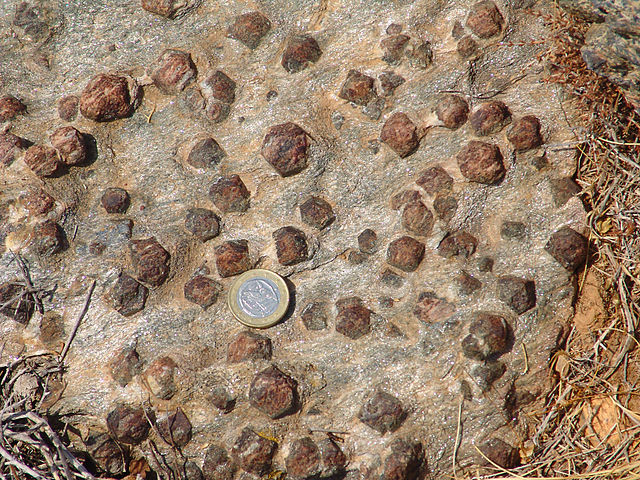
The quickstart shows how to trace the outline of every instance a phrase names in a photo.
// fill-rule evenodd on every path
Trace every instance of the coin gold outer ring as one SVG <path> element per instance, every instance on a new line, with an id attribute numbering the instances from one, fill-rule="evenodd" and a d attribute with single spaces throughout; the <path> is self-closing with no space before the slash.
<path id="1" fill-rule="evenodd" d="M 240 274 L 232 285 L 227 298 L 227 302 L 230 309 L 237 320 L 241 323 L 249 327 L 256 328 L 268 328 L 278 323 L 287 311 L 289 305 L 290 297 L 289 290 L 283 278 L 271 271 L 264 269 L 253 269 Z M 280 301 L 275 311 L 269 316 L 262 318 L 255 318 L 245 313 L 238 304 L 237 299 L 238 292 L 241 286 L 247 281 L 256 277 L 264 277 L 271 281 L 277 286 L 280 296 Z"/>

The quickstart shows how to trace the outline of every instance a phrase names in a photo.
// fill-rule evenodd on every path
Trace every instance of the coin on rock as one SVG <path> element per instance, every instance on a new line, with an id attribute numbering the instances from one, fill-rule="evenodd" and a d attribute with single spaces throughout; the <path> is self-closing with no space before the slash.
<path id="1" fill-rule="evenodd" d="M 231 310 L 238 321 L 247 326 L 255 328 L 267 328 L 274 325 L 284 316 L 289 304 L 289 290 L 284 280 L 278 275 L 268 270 L 262 269 L 254 269 L 245 272 L 238 277 L 230 289 L 228 296 L 228 303 Z"/>

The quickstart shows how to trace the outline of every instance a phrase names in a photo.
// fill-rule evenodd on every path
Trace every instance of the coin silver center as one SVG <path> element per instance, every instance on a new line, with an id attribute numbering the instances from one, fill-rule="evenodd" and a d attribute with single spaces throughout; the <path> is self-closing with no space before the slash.
<path id="1" fill-rule="evenodd" d="M 236 301 L 244 313 L 254 318 L 263 318 L 267 317 L 275 312 L 280 302 L 280 293 L 276 284 L 272 281 L 263 277 L 256 277 L 248 280 L 242 284 L 238 290 Z"/>

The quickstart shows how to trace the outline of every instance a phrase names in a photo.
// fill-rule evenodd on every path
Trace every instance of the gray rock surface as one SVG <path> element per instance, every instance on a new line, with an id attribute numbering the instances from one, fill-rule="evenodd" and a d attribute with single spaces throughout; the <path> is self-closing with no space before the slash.
<path id="1" fill-rule="evenodd" d="M 558 87 L 541 81 L 543 66 L 535 59 L 541 47 L 528 41 L 546 35 L 544 23 L 511 3 L 496 2 L 505 23 L 499 34 L 487 39 L 474 37 L 482 54 L 472 62 L 459 57 L 453 32 L 474 36 L 463 26 L 473 2 L 355 0 L 343 2 L 273 0 L 256 4 L 272 25 L 254 50 L 226 35 L 233 18 L 247 12 L 246 1 L 193 2 L 194 8 L 171 20 L 143 11 L 138 0 L 35 2 L 31 23 L 18 25 L 13 20 L 23 3 L 9 0 L 0 5 L 0 92 L 21 98 L 28 110 L 6 125 L 13 133 L 38 145 L 48 145 L 48 134 L 67 122 L 58 117 L 58 100 L 81 92 L 93 76 L 107 72 L 127 72 L 144 91 L 140 104 L 129 118 L 97 123 L 78 114 L 72 125 L 87 134 L 93 154 L 89 161 L 48 179 L 35 176 L 19 154 L 10 165 L 0 167 L 0 283 L 21 279 L 11 251 L 24 255 L 36 287 L 53 293 L 42 297 L 46 311 L 59 313 L 65 332 L 71 331 L 93 279 L 98 283 L 87 315 L 67 356 L 66 391 L 51 410 L 79 428 L 83 435 L 106 432 L 106 417 L 118 404 L 143 405 L 161 415 L 181 409 L 192 428 L 191 439 L 181 450 L 200 467 L 209 445 L 225 445 L 223 468 L 232 476 L 231 449 L 245 428 L 278 442 L 261 464 L 284 470 L 289 444 L 311 434 L 318 445 L 329 431 L 340 432 L 352 477 L 381 475 L 389 446 L 397 439 L 419 439 L 424 447 L 425 464 L 436 474 L 450 475 L 458 421 L 463 423 L 456 464 L 465 468 L 477 463 L 475 446 L 495 437 L 517 446 L 528 434 L 527 418 L 504 408 L 509 392 L 544 393 L 548 377 L 548 361 L 572 312 L 575 277 L 544 249 L 552 233 L 565 225 L 584 232 L 585 211 L 576 195 L 557 206 L 551 181 L 575 175 L 574 151 L 558 145 L 573 139 L 571 127 L 578 117 Z M 259 333 L 271 339 L 272 356 L 233 363 L 227 361 L 229 342 L 244 329 L 233 317 L 224 299 L 235 277 L 221 278 L 216 268 L 216 248 L 224 242 L 246 240 L 251 264 L 286 276 L 294 299 L 282 323 Z M 516 153 L 502 129 L 481 138 L 502 150 L 505 177 L 492 186 L 469 181 L 461 174 L 455 155 L 476 137 L 468 121 L 454 131 L 442 125 L 434 111 L 443 94 L 461 95 L 472 109 L 489 99 L 504 101 L 514 119 L 533 114 L 541 121 L 544 145 Z M 393 70 L 405 80 L 376 99 L 380 117 L 339 97 L 341 88 L 352 68 L 377 80 L 390 69 L 379 46 L 390 23 L 400 24 L 412 41 L 429 41 L 434 61 L 425 69 L 400 56 Z M 168 278 L 150 289 L 142 310 L 125 317 L 115 310 L 109 293 L 122 273 L 143 281 L 131 263 L 131 241 L 153 238 L 168 252 Z M 412 272 L 393 269 L 387 262 L 387 246 L 404 235 L 403 207 L 392 207 L 392 196 L 411 189 L 433 214 L 433 227 L 415 239 L 425 246 L 424 258 Z M 282 178 L 260 154 L 268 128 L 288 122 L 296 123 L 309 135 L 306 169 Z M 295 413 L 273 419 L 253 406 L 249 397 L 252 378 L 272 365 L 296 382 Z M 191 53 L 198 80 L 177 95 L 162 94 L 144 73 L 167 48 Z M 462 344 L 478 312 L 491 312 L 504 320 L 502 347 L 481 360 L 463 356 Z M 405 418 L 395 431 L 382 434 L 358 420 L 358 412 L 374 391 L 385 391 L 401 402 Z M 25 326 L 4 315 L 0 319 L 3 357 L 49 348 L 41 339 L 39 312 Z M 195 111 L 207 102 L 195 90 L 209 72 L 221 70 L 236 83 L 234 100 L 224 104 L 226 120 Z M 404 159 L 379 140 L 383 124 L 396 112 L 404 112 L 417 127 L 421 144 Z M 221 212 L 208 194 L 217 178 L 238 173 L 250 194 L 246 210 Z M 315 38 L 323 54 L 300 71 L 291 74 L 281 66 L 282 50 L 292 36 L 302 34 Z M 519 315 L 499 297 L 499 279 L 509 275 L 535 282 L 536 305 Z M 284 226 L 294 226 L 306 235 L 307 259 L 287 266 L 279 263 L 272 233 Z M 204 243 L 185 229 L 185 217 L 190 208 L 207 208 L 220 217 L 220 234 Z M 46 257 L 33 249 L 32 231 L 46 218 L 56 221 L 64 233 L 63 251 Z M 184 298 L 184 285 L 196 275 L 208 276 L 222 287 L 216 301 L 205 308 Z M 314 195 L 330 204 L 335 220 L 321 229 L 307 225 L 300 216 L 300 205 Z M 226 153 L 198 169 L 186 161 L 195 140 L 211 136 Z M 461 231 L 477 240 L 473 253 L 443 256 L 437 249 L 447 234 Z M 49 212 L 36 215 L 23 206 L 22 193 L 37 186 L 56 200 Z M 105 188 L 120 187 L 130 193 L 130 207 L 123 213 L 107 213 L 100 203 Z M 427 193 L 416 183 L 426 169 L 439 166 L 452 178 Z M 135 346 L 137 364 L 125 379 L 112 372 L 113 358 Z M 504 221 L 524 223 L 523 237 L 503 239 L 501 231 Z M 349 337 L 335 329 L 339 309 L 345 331 L 364 318 L 368 327 Z M 310 303 L 322 304 L 322 318 L 311 321 L 302 315 Z M 376 232 L 375 246 L 359 246 L 359 237 L 366 228 Z M 166 268 L 141 253 L 138 262 L 150 270 Z M 477 279 L 481 287 L 461 290 L 460 277 Z M 152 395 L 163 384 L 171 385 L 171 398 Z M 172 456 L 171 447 L 151 433 L 161 451 Z M 148 369 L 167 357 L 176 367 Z M 152 459 L 145 440 L 137 448 Z M 511 46 L 499 44 L 505 35 Z"/>
<path id="2" fill-rule="evenodd" d="M 593 24 L 586 35 L 585 44 L 582 48 L 582 55 L 589 68 L 598 74 L 607 78 L 624 90 L 628 101 L 634 105 L 636 111 L 640 112 L 640 3 L 636 0 L 624 0 L 620 1 L 606 0 L 560 0 L 559 4 L 564 8 Z"/>

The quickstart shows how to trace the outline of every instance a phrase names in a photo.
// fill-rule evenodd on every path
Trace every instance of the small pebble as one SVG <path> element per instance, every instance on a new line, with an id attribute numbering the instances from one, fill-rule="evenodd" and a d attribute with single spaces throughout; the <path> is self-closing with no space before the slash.
<path id="1" fill-rule="evenodd" d="M 391 65 L 398 65 L 403 57 L 405 48 L 410 40 L 409 36 L 402 34 L 392 34 L 385 38 L 380 42 L 380 46 L 383 51 L 382 60 Z"/>
<path id="2" fill-rule="evenodd" d="M 90 434 L 84 442 L 91 458 L 101 470 L 114 476 L 118 476 L 124 473 L 126 466 L 123 461 L 122 456 L 122 448 L 105 432 L 100 434 Z"/>
<path id="3" fill-rule="evenodd" d="M 393 23 L 390 24 L 389 24 L 385 31 L 389 35 L 393 35 L 402 33 L 403 27 L 401 24 Z"/>
<path id="4" fill-rule="evenodd" d="M 358 414 L 358 419 L 371 428 L 383 435 L 388 432 L 393 432 L 400 426 L 406 417 L 406 414 L 400 401 L 394 396 L 386 392 L 378 390 L 365 401 Z"/>
<path id="5" fill-rule="evenodd" d="M 190 208 L 187 212 L 185 219 L 185 229 L 197 238 L 202 242 L 205 242 L 214 238 L 220 233 L 220 220 L 214 212 L 210 210 L 202 208 Z"/>
<path id="6" fill-rule="evenodd" d="M 412 272 L 416 270 L 424 257 L 425 249 L 424 244 L 408 236 L 403 236 L 389 243 L 387 251 L 387 261 L 390 265 L 406 272 Z"/>
<path id="7" fill-rule="evenodd" d="M 267 34 L 271 27 L 271 21 L 260 12 L 255 11 L 236 16 L 233 22 L 228 28 L 226 37 L 234 39 L 239 41 L 247 47 L 251 49 L 257 48 L 263 37 Z"/>
<path id="8" fill-rule="evenodd" d="M 457 284 L 459 293 L 466 296 L 472 294 L 478 290 L 482 287 L 482 282 L 472 276 L 466 272 L 462 271 L 456 278 L 455 280 Z"/>
<path id="9" fill-rule="evenodd" d="M 433 292 L 422 292 L 419 296 L 413 311 L 414 316 L 425 323 L 432 323 L 443 322 L 449 319 L 454 314 L 456 310 L 455 306 L 444 299 L 439 297 Z"/>
<path id="10" fill-rule="evenodd" d="M 462 175 L 470 181 L 490 185 L 498 183 L 504 178 L 506 171 L 503 162 L 503 158 L 498 146 L 493 144 L 480 141 L 472 140 L 464 148 L 458 152 L 456 159 Z"/>
<path id="11" fill-rule="evenodd" d="M 485 136 L 497 133 L 504 128 L 507 124 L 511 123 L 511 114 L 507 106 L 502 101 L 489 101 L 481 104 L 473 110 L 469 117 L 469 121 L 475 134 L 479 136 Z"/>
<path id="12" fill-rule="evenodd" d="M 154 420 L 153 412 L 147 412 L 141 407 L 137 407 L 125 405 L 118 405 L 115 409 L 110 412 L 107 417 L 107 425 L 111 433 L 118 442 L 131 445 L 137 445 L 143 442 L 147 438 L 151 426 L 149 422 Z"/>
<path id="13" fill-rule="evenodd" d="M 27 148 L 30 144 L 28 141 L 11 133 L 5 132 L 7 133 L 0 133 L 0 165 L 8 166 L 12 164 L 21 151 Z"/>
<path id="14" fill-rule="evenodd" d="M 144 10 L 167 18 L 174 18 L 187 9 L 193 6 L 193 0 L 141 0 L 141 5 Z"/>
<path id="15" fill-rule="evenodd" d="M 493 269 L 494 264 L 494 260 L 490 257 L 481 257 L 478 261 L 478 268 L 480 272 L 491 272 Z"/>
<path id="16" fill-rule="evenodd" d="M 385 71 L 377 77 L 380 83 L 381 91 L 383 96 L 390 96 L 394 93 L 396 88 L 405 83 L 405 79 L 401 76 L 397 74 L 392 71 Z"/>
<path id="17" fill-rule="evenodd" d="M 214 280 L 204 275 L 196 275 L 184 284 L 184 290 L 183 288 L 185 299 L 199 306 L 204 310 L 214 304 L 222 290 L 222 286 Z"/>
<path id="18" fill-rule="evenodd" d="M 41 189 L 32 189 L 20 197 L 21 202 L 31 215 L 37 216 L 46 214 L 52 210 L 55 204 L 55 199 L 43 190 Z"/>
<path id="19" fill-rule="evenodd" d="M 249 255 L 248 242 L 245 240 L 233 240 L 224 242 L 214 249 L 216 264 L 218 272 L 221 277 L 228 277 L 240 274 L 250 269 L 252 266 Z"/>
<path id="20" fill-rule="evenodd" d="M 0 285 L 0 314 L 10 318 L 15 321 L 23 325 L 27 325 L 33 313 L 35 304 L 33 297 L 21 283 L 17 282 L 5 282 Z"/>
<path id="21" fill-rule="evenodd" d="M 465 25 L 479 37 L 485 39 L 496 35 L 500 33 L 505 20 L 495 4 L 492 0 L 483 0 L 474 4 L 471 8 Z"/>
<path id="22" fill-rule="evenodd" d="M 105 122 L 125 118 L 131 115 L 139 100 L 140 89 L 132 78 L 111 74 L 99 74 L 91 79 L 81 93 L 79 107 L 81 114 L 86 118 L 99 122 Z"/>
<path id="23" fill-rule="evenodd" d="M 279 263 L 286 266 L 295 265 L 308 259 L 308 247 L 306 235 L 300 230 L 291 226 L 285 226 L 273 232 L 272 236 L 275 242 L 277 255 Z"/>
<path id="24" fill-rule="evenodd" d="M 142 371 L 142 362 L 135 346 L 130 346 L 122 349 L 113 356 L 109 362 L 109 368 L 112 378 L 122 387 L 124 387 L 130 383 L 132 379 Z"/>
<path id="25" fill-rule="evenodd" d="M 458 54 L 464 59 L 470 60 L 475 57 L 480 53 L 479 47 L 476 41 L 472 37 L 467 35 L 461 38 L 458 42 L 456 48 Z"/>
<path id="26" fill-rule="evenodd" d="M 536 148 L 542 144 L 543 140 L 540 132 L 541 128 L 540 121 L 534 115 L 530 115 L 521 118 L 513 122 L 507 132 L 507 138 L 517 152 L 522 152 Z"/>
<path id="27" fill-rule="evenodd" d="M 185 413 L 181 408 L 177 408 L 174 412 L 163 415 L 156 422 L 158 432 L 162 438 L 167 444 L 180 448 L 182 448 L 188 444 L 192 437 L 192 425 Z"/>
<path id="28" fill-rule="evenodd" d="M 447 223 L 454 217 L 457 211 L 458 204 L 457 200 L 454 196 L 450 195 L 443 194 L 436 197 L 433 202 L 433 207 L 436 214 L 439 219 L 444 222 Z"/>
<path id="29" fill-rule="evenodd" d="M 214 168 L 219 165 L 222 159 L 227 155 L 217 142 L 216 140 L 211 137 L 207 137 L 199 140 L 194 144 L 189 153 L 186 160 L 188 164 L 195 168 L 210 169 Z"/>
<path id="30" fill-rule="evenodd" d="M 378 238 L 376 232 L 371 229 L 364 229 L 358 236 L 358 245 L 361 252 L 367 254 L 372 254 L 378 251 Z"/>
<path id="31" fill-rule="evenodd" d="M 242 331 L 233 338 L 228 345 L 227 358 L 227 363 L 237 363 L 252 360 L 270 360 L 272 356 L 272 343 L 269 338 L 250 331 Z"/>
<path id="32" fill-rule="evenodd" d="M 304 437 L 294 441 L 289 448 L 289 453 L 285 460 L 287 476 L 294 480 L 304 480 L 317 477 L 320 471 L 321 463 L 320 451 L 314 441 L 309 437 Z"/>
<path id="33" fill-rule="evenodd" d="M 521 462 L 519 450 L 500 439 L 496 438 L 491 438 L 480 445 L 479 450 L 486 456 L 480 462 L 483 466 L 492 467 L 496 464 L 505 469 L 510 469 L 518 467 Z"/>
<path id="34" fill-rule="evenodd" d="M 101 198 L 101 203 L 106 212 L 113 214 L 126 212 L 130 205 L 130 198 L 128 192 L 122 188 L 110 187 L 105 190 Z"/>
<path id="35" fill-rule="evenodd" d="M 387 119 L 381 131 L 380 140 L 386 144 L 402 158 L 409 156 L 417 150 L 419 146 L 419 140 L 416 126 L 407 115 L 401 112 L 396 112 Z"/>
<path id="36" fill-rule="evenodd" d="M 35 145 L 28 148 L 24 156 L 24 161 L 26 164 L 36 175 L 44 177 L 50 177 L 56 175 L 63 166 L 57 151 L 52 147 L 37 145 Z"/>
<path id="37" fill-rule="evenodd" d="M 296 36 L 288 40 L 283 53 L 281 63 L 285 70 L 290 73 L 297 73 L 307 68 L 311 63 L 315 63 L 320 59 L 322 52 L 316 40 L 310 36 L 306 35 Z"/>
<path id="38" fill-rule="evenodd" d="M 245 471 L 260 476 L 265 475 L 271 471 L 272 461 L 278 446 L 276 442 L 259 435 L 250 428 L 245 427 L 236 441 L 232 450 L 232 456 L 236 464 Z"/>
<path id="39" fill-rule="evenodd" d="M 438 247 L 438 254 L 446 258 L 450 258 L 461 255 L 468 259 L 475 251 L 477 246 L 477 239 L 472 235 L 464 231 L 458 231 L 449 234 L 444 238 Z"/>
<path id="40" fill-rule="evenodd" d="M 327 201 L 322 198 L 316 196 L 312 196 L 299 206 L 302 221 L 308 225 L 316 228 L 320 230 L 325 228 L 331 224 L 335 219 L 332 207 Z"/>
<path id="41" fill-rule="evenodd" d="M 453 178 L 440 166 L 435 166 L 427 169 L 421 173 L 416 181 L 416 183 L 430 195 L 434 195 L 443 191 L 450 191 L 453 185 Z"/>
<path id="42" fill-rule="evenodd" d="M 494 383 L 503 376 L 506 371 L 506 367 L 503 362 L 489 360 L 475 366 L 470 373 L 473 380 L 483 392 L 489 391 Z"/>
<path id="43" fill-rule="evenodd" d="M 416 190 L 404 190 L 392 196 L 390 200 L 390 205 L 393 210 L 398 210 L 408 203 L 415 201 L 419 201 L 423 198 L 420 192 Z"/>
<path id="44" fill-rule="evenodd" d="M 443 96 L 436 105 L 435 112 L 438 118 L 446 128 L 452 129 L 456 129 L 462 126 L 467 120 L 469 112 L 469 105 L 461 96 L 449 94 L 450 95 Z"/>
<path id="45" fill-rule="evenodd" d="M 509 328 L 507 323 L 503 317 L 493 314 L 485 312 L 476 312 L 473 316 L 473 320 L 469 328 L 469 333 L 462 341 L 462 350 L 464 355 L 468 358 L 483 361 L 493 359 L 506 352 L 508 346 Z"/>
<path id="46" fill-rule="evenodd" d="M 553 200 L 555 207 L 562 207 L 573 197 L 581 193 L 581 188 L 571 177 L 562 177 L 560 178 L 555 178 L 550 180 L 551 190 Z"/>
<path id="47" fill-rule="evenodd" d="M 256 408 L 273 419 L 279 418 L 294 413 L 298 408 L 298 403 L 297 382 L 292 378 L 281 371 L 273 365 L 258 373 L 252 380 L 249 391 L 249 400 L 252 406 Z"/>
<path id="48" fill-rule="evenodd" d="M 213 184 L 209 191 L 209 195 L 212 201 L 217 208 L 224 213 L 239 212 L 245 212 L 249 207 L 250 193 L 242 180 L 237 174 L 219 177 Z"/>
<path id="49" fill-rule="evenodd" d="M 173 359 L 167 356 L 163 356 L 153 361 L 142 374 L 146 385 L 155 397 L 165 400 L 171 399 L 175 395 L 177 388 L 174 382 L 174 375 L 178 366 Z"/>
<path id="50" fill-rule="evenodd" d="M 113 308 L 121 314 L 126 317 L 130 316 L 144 309 L 148 295 L 148 289 L 133 278 L 126 274 L 121 274 L 110 291 L 109 294 Z"/>
<path id="51" fill-rule="evenodd" d="M 72 126 L 66 126 L 59 128 L 52 133 L 49 138 L 52 145 L 58 152 L 64 164 L 71 166 L 82 164 L 87 160 L 88 154 L 88 147 L 86 138 L 84 134 L 80 132 Z"/>
<path id="52" fill-rule="evenodd" d="M 402 215 L 402 226 L 411 234 L 419 236 L 428 236 L 431 234 L 434 224 L 434 217 L 430 210 L 421 201 L 407 203 L 405 206 Z"/>
<path id="53" fill-rule="evenodd" d="M 430 42 L 426 41 L 414 41 L 409 48 L 405 49 L 405 54 L 408 59 L 411 66 L 415 68 L 425 69 L 431 65 L 433 61 L 433 50 Z"/>
<path id="54" fill-rule="evenodd" d="M 44 256 L 52 256 L 62 251 L 65 246 L 65 237 L 64 232 L 60 226 L 55 222 L 51 220 L 47 220 L 34 227 L 32 237 L 31 243 L 37 254 Z"/>
<path id="55" fill-rule="evenodd" d="M 139 280 L 152 286 L 157 287 L 163 284 L 167 278 L 169 273 L 169 265 L 170 255 L 154 237 L 150 237 L 145 239 L 130 241 L 129 248 L 133 267 Z"/>
<path id="56" fill-rule="evenodd" d="M 501 228 L 501 238 L 509 240 L 522 240 L 526 239 L 527 228 L 525 224 L 521 222 L 511 221 L 503 221 Z"/>
<path id="57" fill-rule="evenodd" d="M 307 134 L 302 128 L 291 122 L 283 123 L 269 128 L 262 143 L 261 154 L 282 177 L 287 177 L 299 173 L 307 167 L 307 151 L 309 143 Z"/>
<path id="58" fill-rule="evenodd" d="M 7 95 L 0 98 L 0 124 L 13 119 L 18 115 L 26 112 L 26 107 L 20 100 L 15 97 L 11 95 Z"/>
<path id="59" fill-rule="evenodd" d="M 377 97 L 374 87 L 374 79 L 367 75 L 361 73 L 355 70 L 350 70 L 345 81 L 342 86 L 338 96 L 343 99 L 358 105 L 365 106 Z"/>
<path id="60" fill-rule="evenodd" d="M 202 468 L 202 472 L 206 480 L 233 480 L 237 467 L 224 448 L 218 445 L 210 445 L 206 451 Z M 242 435 L 238 440 L 236 444 L 238 448 L 237 454 L 246 456 L 245 463 L 250 465 L 253 460 L 251 451 L 252 447 L 250 442 L 253 438 L 253 436 L 244 436 L 244 430 Z M 264 449 L 257 452 L 260 455 L 264 455 Z M 252 435 L 258 435 L 251 431 Z"/>
<path id="61" fill-rule="evenodd" d="M 424 457 L 424 450 L 420 442 L 410 440 L 396 439 L 391 445 L 391 453 L 384 459 L 384 469 L 380 480 L 417 480 L 423 469 L 423 465 L 426 461 Z"/>
<path id="62" fill-rule="evenodd" d="M 529 310 L 535 306 L 536 302 L 536 291 L 534 281 L 510 275 L 498 277 L 498 284 L 499 298 L 509 306 L 516 313 L 521 314 Z"/>
<path id="63" fill-rule="evenodd" d="M 581 234 L 570 228 L 565 226 L 553 233 L 544 249 L 558 262 L 565 268 L 574 272 L 584 264 L 587 258 L 588 246 L 588 240 Z"/>
<path id="64" fill-rule="evenodd" d="M 78 111 L 79 99 L 76 95 L 70 95 L 61 98 L 58 102 L 57 109 L 59 118 L 64 121 L 69 122 L 75 120 Z"/>
<path id="65" fill-rule="evenodd" d="M 338 312 L 336 319 L 336 331 L 353 340 L 358 339 L 370 332 L 371 328 L 371 311 L 363 305 L 361 300 L 357 297 L 349 297 L 338 301 L 336 305 Z"/>
<path id="66" fill-rule="evenodd" d="M 306 305 L 301 314 L 301 319 L 307 330 L 314 331 L 322 330 L 327 328 L 328 319 L 326 302 L 315 302 Z"/>
<path id="67" fill-rule="evenodd" d="M 191 83 L 196 80 L 197 71 L 189 53 L 183 51 L 172 49 L 166 49 L 160 56 L 150 67 L 148 73 L 156 87 L 163 93 L 169 95 L 175 95 L 181 92 Z"/>

